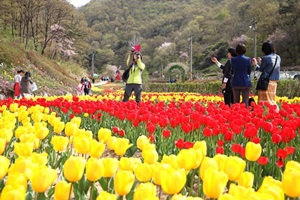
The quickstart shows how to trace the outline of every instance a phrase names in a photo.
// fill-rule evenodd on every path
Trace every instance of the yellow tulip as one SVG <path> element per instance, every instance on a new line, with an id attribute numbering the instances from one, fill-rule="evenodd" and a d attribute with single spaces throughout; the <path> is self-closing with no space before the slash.
<path id="1" fill-rule="evenodd" d="M 64 130 L 65 126 L 65 123 L 60 121 L 58 123 L 57 121 L 54 125 L 53 130 L 55 133 L 60 133 Z"/>
<path id="2" fill-rule="evenodd" d="M 3 154 L 3 153 L 5 150 L 7 142 L 6 139 L 4 139 L 0 138 L 0 155 Z"/>
<path id="3" fill-rule="evenodd" d="M 156 150 L 154 149 L 147 149 L 144 148 L 143 152 L 142 150 L 142 156 L 144 160 L 144 162 L 151 164 L 155 164 L 153 163 L 157 162 L 158 158 L 158 154 Z"/>
<path id="4" fill-rule="evenodd" d="M 26 198 L 26 190 L 22 185 L 18 185 L 14 184 L 15 185 L 5 185 L 1 193 L 1 200 L 25 200 Z"/>
<path id="5" fill-rule="evenodd" d="M 14 133 L 16 138 L 19 139 L 21 135 L 29 133 L 28 132 L 28 128 L 24 126 L 19 126 L 15 131 Z"/>
<path id="6" fill-rule="evenodd" d="M 104 128 L 100 128 L 98 131 L 98 140 L 101 141 L 107 142 L 108 140 L 111 136 L 111 134 L 112 134 L 110 129 Z"/>
<path id="7" fill-rule="evenodd" d="M 203 191 L 206 196 L 210 198 L 217 198 L 223 193 L 225 188 L 228 181 L 228 178 L 226 173 L 217 171 L 218 170 L 212 169 L 207 169 L 203 180 Z"/>
<path id="8" fill-rule="evenodd" d="M 79 128 L 76 123 L 68 122 L 67 122 L 65 126 L 65 131 L 64 131 L 67 136 L 73 136 L 74 134 L 77 130 Z"/>
<path id="9" fill-rule="evenodd" d="M 220 171 L 224 171 L 224 169 L 226 161 L 228 158 L 226 155 L 221 154 L 217 154 L 212 158 L 217 162 L 218 166 L 218 170 Z"/>
<path id="10" fill-rule="evenodd" d="M 13 136 L 13 131 L 8 129 L 0 129 L 0 138 L 7 140 L 6 141 L 6 142 L 10 142 Z"/>
<path id="11" fill-rule="evenodd" d="M 158 163 L 156 163 L 150 166 L 152 166 L 153 177 L 152 175 L 153 181 L 156 185 L 161 185 L 161 176 L 165 173 L 166 173 L 167 170 L 170 166 L 166 164 L 162 164 L 157 162 Z"/>
<path id="12" fill-rule="evenodd" d="M 177 169 L 177 170 L 171 167 L 168 167 L 165 172 L 161 175 L 161 186 L 163 190 L 166 194 L 173 195 L 178 193 L 182 190 L 186 183 L 186 174 L 184 169 Z M 174 184 L 175 183 L 177 184 Z"/>
<path id="13" fill-rule="evenodd" d="M 105 145 L 103 142 L 98 142 L 97 140 L 93 139 L 90 143 L 90 151 L 89 149 L 90 155 L 91 157 L 98 158 L 102 155 L 104 151 L 106 146 Z"/>
<path id="14" fill-rule="evenodd" d="M 132 171 L 118 170 L 114 179 L 114 188 L 116 193 L 120 196 L 122 196 L 127 195 L 130 191 L 133 185 L 135 177 Z"/>
<path id="15" fill-rule="evenodd" d="M 74 141 L 73 142 L 76 152 L 80 154 L 87 154 L 89 152 L 90 146 L 90 139 L 89 139 L 84 136 L 76 136 L 78 137 L 74 137 Z"/>
<path id="16" fill-rule="evenodd" d="M 10 160 L 5 157 L 0 155 L 0 167 L 1 165 L 0 170 L 0 180 L 2 180 L 6 175 L 8 171 L 10 163 Z"/>
<path id="17" fill-rule="evenodd" d="M 164 154 L 161 161 L 161 164 L 168 164 L 174 168 L 177 169 L 178 167 L 178 163 L 177 156 L 176 156 L 173 154 L 169 155 L 169 156 Z"/>
<path id="18" fill-rule="evenodd" d="M 130 171 L 133 171 L 137 165 L 137 164 L 141 163 L 141 160 L 139 158 L 129 157 L 131 158 L 125 157 L 121 157 L 119 161 L 119 169 Z"/>
<path id="19" fill-rule="evenodd" d="M 41 124 L 42 123 L 35 123 L 34 128 L 35 126 L 34 132 L 35 136 L 41 140 L 45 139 L 47 137 L 49 133 L 49 129 Z M 40 124 L 38 125 L 35 124 Z"/>
<path id="20" fill-rule="evenodd" d="M 51 144 L 53 145 L 53 149 L 58 152 L 61 151 L 67 150 L 66 149 L 68 145 L 69 141 L 69 139 L 68 138 L 63 136 L 59 136 L 55 135 L 56 136 L 53 136 L 51 140 Z"/>
<path id="21" fill-rule="evenodd" d="M 33 175 L 30 181 L 31 181 L 32 185 L 32 189 L 36 192 L 41 193 L 45 192 L 53 183 L 57 177 L 57 173 L 56 170 L 49 168 L 45 166 L 37 166 L 33 172 Z"/>
<path id="22" fill-rule="evenodd" d="M 235 184 L 230 184 L 230 185 L 229 189 L 228 194 L 232 195 L 235 199 L 244 199 L 248 200 L 248 199 L 250 200 L 255 199 L 259 200 L 259 199 L 254 193 L 254 189 L 250 188 L 242 187 L 244 186 L 239 186 Z"/>
<path id="23" fill-rule="evenodd" d="M 144 135 L 142 135 L 138 137 L 137 142 L 137 146 L 142 152 L 144 147 L 147 143 L 148 145 L 150 141 L 150 139 Z"/>
<path id="24" fill-rule="evenodd" d="M 22 122 L 24 119 L 25 121 L 28 116 L 29 115 L 28 111 L 24 110 L 20 110 L 22 111 L 19 111 L 18 116 L 18 121 L 21 122 Z"/>
<path id="25" fill-rule="evenodd" d="M 31 116 L 31 117 L 35 123 L 40 122 L 43 118 L 43 113 L 39 112 L 34 112 Z"/>
<path id="26" fill-rule="evenodd" d="M 18 142 L 14 143 L 14 152 L 19 156 L 30 156 L 32 154 L 34 146 L 34 143 L 30 142 L 32 143 L 16 143 Z"/>
<path id="27" fill-rule="evenodd" d="M 109 193 L 105 191 L 101 191 L 96 200 L 116 200 L 117 198 L 117 196 L 113 194 Z"/>
<path id="28" fill-rule="evenodd" d="M 33 164 L 42 165 L 47 165 L 48 161 L 48 154 L 46 152 L 40 153 L 33 152 L 31 155 L 30 159 Z"/>
<path id="29" fill-rule="evenodd" d="M 60 181 L 56 183 L 55 187 L 54 196 L 54 200 L 68 200 L 69 198 L 70 191 L 71 187 L 71 183 L 67 183 L 66 181 Z"/>
<path id="30" fill-rule="evenodd" d="M 11 104 L 10 104 L 9 108 L 11 112 L 16 112 L 18 108 L 19 104 L 18 106 L 18 103 L 13 103 Z"/>
<path id="31" fill-rule="evenodd" d="M 22 186 L 26 191 L 28 183 L 27 179 L 24 174 L 17 172 L 11 172 L 11 170 L 7 176 L 6 185 L 8 185 L 15 186 L 13 185 Z"/>
<path id="32" fill-rule="evenodd" d="M 86 166 L 86 177 L 89 181 L 93 182 L 99 180 L 104 173 L 104 169 L 105 169 L 102 161 L 92 157 L 88 159 Z"/>
<path id="33" fill-rule="evenodd" d="M 178 165 L 180 168 L 184 168 L 187 171 L 191 170 L 194 166 L 194 164 L 196 161 L 196 154 L 194 150 L 192 149 L 183 149 L 178 153 L 177 158 Z"/>
<path id="34" fill-rule="evenodd" d="M 252 188 L 254 180 L 254 175 L 250 172 L 243 172 L 238 179 L 238 185 L 243 186 L 247 188 Z"/>
<path id="35" fill-rule="evenodd" d="M 128 149 L 134 144 L 129 144 L 129 140 L 126 138 L 118 138 L 115 143 L 114 150 L 117 155 L 122 156 L 126 153 L 127 149 Z"/>
<path id="36" fill-rule="evenodd" d="M 207 170 L 209 169 L 213 169 L 218 170 L 218 165 L 215 159 L 209 157 L 205 157 L 202 162 L 199 170 L 200 177 L 203 181 L 204 177 L 204 176 Z"/>
<path id="37" fill-rule="evenodd" d="M 235 200 L 235 199 L 232 195 L 225 193 L 223 194 L 221 194 L 218 199 L 219 200 Z"/>
<path id="38" fill-rule="evenodd" d="M 152 199 L 156 197 L 158 199 L 156 196 L 156 186 L 149 182 L 147 183 L 143 183 L 139 184 L 135 190 L 133 200 L 137 200 Z"/>
<path id="39" fill-rule="evenodd" d="M 139 180 L 141 182 L 147 182 L 151 180 L 153 174 L 153 170 L 151 165 L 147 163 L 141 163 L 137 164 L 137 165 L 134 170 L 134 173 L 138 181 Z"/>
<path id="40" fill-rule="evenodd" d="M 71 156 L 64 164 L 63 168 L 63 172 L 66 179 L 71 182 L 75 182 L 79 181 L 82 177 L 84 172 L 85 167 L 85 163 L 86 163 L 85 159 L 81 157 L 77 157 Z"/>
<path id="41" fill-rule="evenodd" d="M 108 158 L 103 158 L 101 159 L 103 163 L 104 168 L 104 172 L 103 177 L 113 177 L 115 174 L 118 168 L 118 162 L 119 162 L 116 158 L 112 158 L 106 157 Z"/>
<path id="42" fill-rule="evenodd" d="M 73 123 L 75 123 L 77 127 L 77 128 L 81 128 L 80 127 L 82 121 L 81 117 L 73 117 L 70 122 Z"/>
<path id="43" fill-rule="evenodd" d="M 262 152 L 262 148 L 260 144 L 257 144 L 252 142 L 248 142 L 246 145 L 245 152 L 245 156 L 247 160 L 252 161 L 257 161 L 260 156 Z"/>
<path id="44" fill-rule="evenodd" d="M 117 141 L 117 137 L 113 136 L 109 138 L 106 143 L 108 148 L 108 149 L 113 150 L 114 150 L 116 141 Z M 101 140 L 99 141 L 103 142 L 105 141 Z"/>
<path id="45" fill-rule="evenodd" d="M 289 169 L 284 171 L 282 181 L 282 185 L 284 192 L 287 196 L 295 198 L 300 196 L 300 170 L 295 168 L 289 168 Z"/>
<path id="46" fill-rule="evenodd" d="M 236 181 L 242 173 L 243 173 L 246 166 L 246 162 L 242 159 L 238 157 L 234 156 L 230 156 L 226 161 L 224 168 L 224 172 L 228 175 L 228 179 L 232 181 Z"/>
<path id="47" fill-rule="evenodd" d="M 40 141 L 34 134 L 30 133 L 29 134 L 25 134 L 20 136 L 20 142 L 23 143 L 33 143 L 34 145 L 34 149 L 38 149 L 40 145 Z"/>
<path id="48" fill-rule="evenodd" d="M 202 154 L 202 158 L 204 158 L 207 154 L 207 146 L 206 141 L 196 141 L 193 147 L 193 149 L 197 150 L 201 150 Z"/>

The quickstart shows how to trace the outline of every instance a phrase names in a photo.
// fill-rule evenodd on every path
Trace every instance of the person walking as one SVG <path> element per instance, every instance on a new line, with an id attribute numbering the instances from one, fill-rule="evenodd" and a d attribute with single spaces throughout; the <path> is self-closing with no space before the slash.
<path id="1" fill-rule="evenodd" d="M 24 74 L 24 71 L 22 70 L 18 70 L 16 75 L 14 77 L 14 98 L 18 98 L 16 99 L 20 98 L 21 94 L 21 80 Z"/>
<path id="2" fill-rule="evenodd" d="M 31 73 L 27 71 L 24 76 L 23 78 L 22 76 L 21 83 L 21 93 L 22 97 L 26 98 L 29 97 L 33 97 L 34 95 L 33 96 L 32 86 L 33 82 L 31 78 Z"/>
<path id="3" fill-rule="evenodd" d="M 237 55 L 235 49 L 233 48 L 229 48 L 228 50 L 227 57 L 228 59 L 224 66 L 220 63 L 216 57 L 211 57 L 212 62 L 213 62 L 221 69 L 222 69 L 223 76 L 222 79 L 222 91 L 224 98 L 224 103 L 229 106 L 234 103 L 234 101 L 231 83 L 231 73 L 232 69 L 231 64 L 231 58 L 236 56 Z"/>
<path id="4" fill-rule="evenodd" d="M 82 85 L 81 91 L 82 89 L 84 91 L 84 95 L 89 95 L 90 94 L 91 86 L 91 82 L 86 78 L 84 78 Z"/>
<path id="5" fill-rule="evenodd" d="M 130 67 L 128 80 L 126 82 L 123 101 L 124 102 L 128 101 L 133 91 L 134 91 L 135 99 L 135 100 L 138 104 L 141 100 L 142 88 L 142 73 L 145 68 L 145 64 L 142 61 L 142 54 L 138 51 L 132 51 L 127 61 L 128 67 Z"/>
<path id="6" fill-rule="evenodd" d="M 269 80 L 269 84 L 267 90 L 258 90 L 258 103 L 263 103 L 261 104 L 268 103 L 275 106 L 276 106 L 276 111 L 279 111 L 278 105 L 276 103 L 276 99 L 277 83 L 280 77 L 280 68 L 281 60 L 280 56 L 276 54 L 274 46 L 272 42 L 271 41 L 267 41 L 262 44 L 262 48 L 261 49 L 264 54 L 266 55 L 261 58 L 255 59 L 254 58 L 252 63 L 255 68 L 255 70 L 262 72 L 260 76 L 265 77 L 270 76 Z"/>
<path id="7" fill-rule="evenodd" d="M 240 103 L 240 95 L 242 95 L 242 104 L 243 102 L 247 108 L 249 105 L 249 100 L 250 90 L 252 86 L 251 80 L 250 78 L 251 70 L 252 66 L 250 58 L 244 55 L 245 54 L 247 50 L 245 45 L 241 43 L 240 43 L 236 46 L 236 50 L 237 56 L 232 58 L 231 57 L 232 71 L 232 88 L 234 99 L 234 103 Z"/>

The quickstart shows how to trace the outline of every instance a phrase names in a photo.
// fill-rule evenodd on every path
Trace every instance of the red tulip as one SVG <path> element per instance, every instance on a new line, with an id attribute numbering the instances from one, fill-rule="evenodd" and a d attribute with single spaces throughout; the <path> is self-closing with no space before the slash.
<path id="1" fill-rule="evenodd" d="M 265 156 L 260 156 L 258 160 L 257 161 L 258 164 L 262 165 L 266 165 L 268 162 L 269 161 L 267 157 Z"/>

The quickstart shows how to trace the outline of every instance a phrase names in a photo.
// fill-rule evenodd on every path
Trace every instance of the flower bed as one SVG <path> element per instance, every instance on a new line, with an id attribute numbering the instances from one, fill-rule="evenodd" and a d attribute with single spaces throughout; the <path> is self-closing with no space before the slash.
<path id="1" fill-rule="evenodd" d="M 195 93 L 143 93 L 143 102 L 137 104 L 133 101 L 121 102 L 122 92 L 98 96 L 68 96 L 13 100 L 9 99 L 0 101 L 0 183 L 1 199 L 106 199 L 217 199 L 277 199 L 296 198 L 300 196 L 299 182 L 300 174 L 299 151 L 300 104 L 298 99 L 276 98 L 281 109 L 278 113 L 273 106 L 254 105 L 248 108 L 241 104 L 235 104 L 230 108 L 223 103 L 222 97 L 210 95 L 203 96 Z M 113 154 L 106 154 L 107 149 Z"/>

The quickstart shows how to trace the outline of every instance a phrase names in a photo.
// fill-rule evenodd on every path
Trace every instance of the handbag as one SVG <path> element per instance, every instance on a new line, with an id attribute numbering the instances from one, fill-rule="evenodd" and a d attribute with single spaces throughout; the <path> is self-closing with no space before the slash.
<path id="1" fill-rule="evenodd" d="M 263 76 L 264 73 L 262 73 L 258 80 L 256 87 L 256 90 L 262 90 L 266 91 L 268 88 L 269 83 L 269 79 L 272 74 L 277 63 L 277 57 L 278 59 L 277 55 L 276 58 L 275 63 L 269 75 L 266 77 Z"/>
<path id="2" fill-rule="evenodd" d="M 131 67 L 130 67 L 126 69 L 122 75 L 122 78 L 123 82 L 127 82 L 127 80 L 128 80 Z"/>

